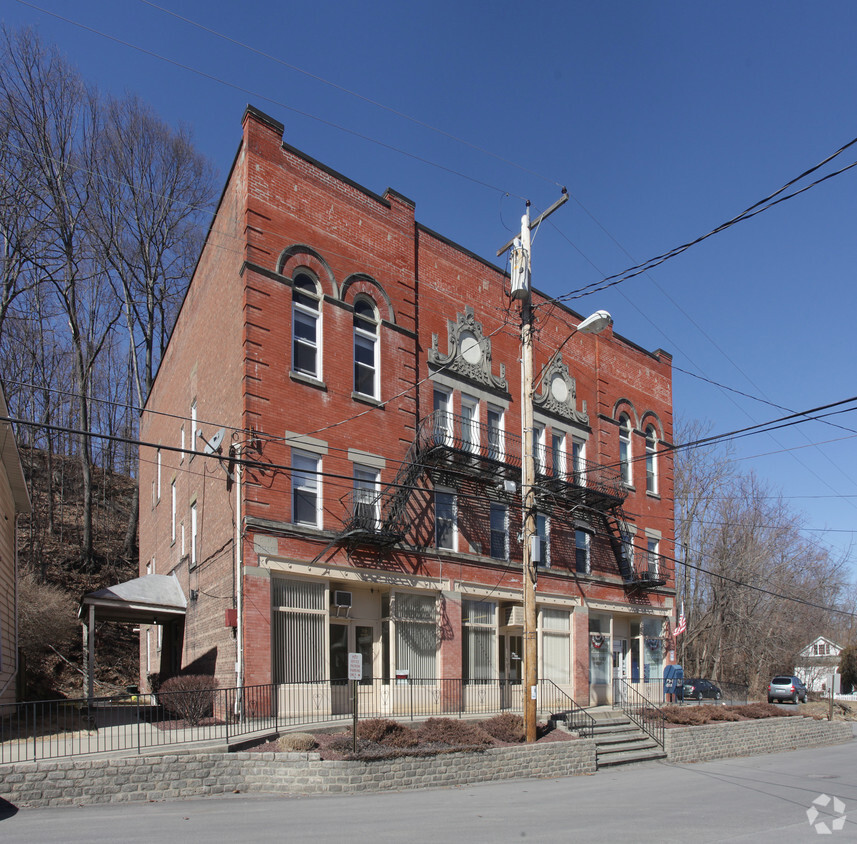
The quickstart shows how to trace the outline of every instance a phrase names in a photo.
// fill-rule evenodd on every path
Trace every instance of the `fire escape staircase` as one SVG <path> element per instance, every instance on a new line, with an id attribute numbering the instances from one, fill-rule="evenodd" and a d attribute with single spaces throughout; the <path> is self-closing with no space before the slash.
<path id="1" fill-rule="evenodd" d="M 473 480 L 499 487 L 506 481 L 520 482 L 523 449 L 520 437 L 476 422 L 468 418 L 435 411 L 422 419 L 393 481 L 380 489 L 354 488 L 344 498 L 346 513 L 342 528 L 328 546 L 391 548 L 405 540 L 412 517 L 409 506 L 419 489 L 417 483 L 424 474 L 435 476 L 444 472 L 463 474 Z M 617 472 L 597 464 L 579 460 L 573 471 L 566 471 L 567 455 L 536 448 L 536 502 L 547 510 L 559 509 L 570 513 L 580 506 L 602 514 L 625 586 L 629 589 L 644 590 L 663 585 L 665 581 L 657 577 L 657 565 L 636 566 L 624 548 L 623 535 L 627 535 L 626 519 L 622 506 L 627 493 Z"/>
<path id="2" fill-rule="evenodd" d="M 619 565 L 620 573 L 626 588 L 632 591 L 645 591 L 663 586 L 666 582 L 663 560 L 644 553 L 642 561 L 638 562 L 639 556 L 633 553 L 633 546 L 626 516 L 621 503 L 604 512 L 603 516 L 614 553 Z"/>

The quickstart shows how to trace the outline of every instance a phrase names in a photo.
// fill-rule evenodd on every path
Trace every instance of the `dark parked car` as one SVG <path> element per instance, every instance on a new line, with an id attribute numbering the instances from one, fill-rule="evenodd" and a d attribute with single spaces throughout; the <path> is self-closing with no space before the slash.
<path id="1" fill-rule="evenodd" d="M 697 678 L 685 679 L 683 689 L 684 699 L 692 699 L 701 700 L 704 698 L 719 700 L 722 696 L 720 688 L 710 681 L 705 679 Z"/>
<path id="2" fill-rule="evenodd" d="M 792 700 L 796 705 L 800 699 L 805 704 L 807 701 L 807 689 L 804 683 L 796 676 L 780 675 L 773 677 L 768 687 L 768 702 Z"/>

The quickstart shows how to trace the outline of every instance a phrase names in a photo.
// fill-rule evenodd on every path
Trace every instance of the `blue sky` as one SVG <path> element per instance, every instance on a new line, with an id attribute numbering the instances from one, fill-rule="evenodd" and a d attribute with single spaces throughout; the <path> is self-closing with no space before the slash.
<path id="1" fill-rule="evenodd" d="M 146 0 L 40 0 L 34 5 L 5 0 L 0 15 L 9 26 L 32 25 L 62 49 L 87 79 L 112 92 L 139 92 L 167 121 L 192 126 L 197 143 L 225 176 L 240 138 L 240 118 L 248 101 L 285 123 L 285 140 L 378 193 L 390 186 L 416 201 L 419 221 L 490 260 L 518 224 L 527 197 L 537 213 L 555 200 L 564 184 L 573 197 L 539 233 L 534 245 L 534 283 L 554 296 L 567 293 L 704 234 L 786 183 L 857 136 L 857 4 L 850 2 L 636 2 L 450 3 L 372 3 L 162 0 L 157 5 L 260 51 L 252 52 L 165 12 Z M 569 304 L 584 315 L 603 307 L 613 314 L 616 331 L 649 349 L 664 348 L 675 356 L 674 403 L 677 419 L 703 419 L 716 434 L 778 417 L 782 411 L 684 374 L 679 368 L 790 409 L 803 410 L 857 395 L 853 374 L 857 199 L 857 168 L 722 233 L 644 275 Z M 736 442 L 740 470 L 754 471 L 805 515 L 806 536 L 845 553 L 857 529 L 857 434 L 814 422 Z M 855 146 L 820 174 L 857 161 Z M 835 421 L 857 431 L 857 413 L 845 413 Z M 110 36 L 171 60 L 157 58 L 106 38 Z"/>

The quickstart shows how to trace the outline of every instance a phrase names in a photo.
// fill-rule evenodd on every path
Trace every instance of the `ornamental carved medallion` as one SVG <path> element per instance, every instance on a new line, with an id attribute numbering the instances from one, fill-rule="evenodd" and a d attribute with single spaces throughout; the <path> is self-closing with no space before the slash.
<path id="1" fill-rule="evenodd" d="M 490 339 L 485 338 L 481 323 L 476 320 L 472 306 L 466 306 L 464 314 L 459 313 L 455 322 L 448 320 L 448 350 L 446 355 L 440 353 L 438 334 L 432 334 L 432 346 L 428 353 L 428 363 L 458 375 L 474 383 L 504 392 L 508 391 L 504 364 L 500 364 L 500 375 L 493 375 L 491 343 Z"/>
<path id="2" fill-rule="evenodd" d="M 580 424 L 589 425 L 586 401 L 582 401 L 582 409 L 578 411 L 576 405 L 576 381 L 569 373 L 568 366 L 563 363 L 561 355 L 556 355 L 546 369 L 539 385 L 540 391 L 533 399 L 534 406 L 544 411 Z"/>

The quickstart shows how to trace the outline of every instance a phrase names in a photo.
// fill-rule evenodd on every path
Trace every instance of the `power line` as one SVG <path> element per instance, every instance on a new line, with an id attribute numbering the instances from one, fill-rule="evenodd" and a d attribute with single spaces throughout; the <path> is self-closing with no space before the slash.
<path id="1" fill-rule="evenodd" d="M 548 301 L 568 301 L 584 297 L 619 284 L 651 270 L 713 236 L 741 222 L 748 220 L 785 201 L 793 198 L 836 176 L 840 175 L 857 166 L 857 160 L 838 170 L 834 171 L 791 193 L 781 196 L 779 195 L 798 182 L 825 165 L 857 143 L 856 137 L 820 162 L 789 181 L 776 191 L 755 203 L 731 219 L 719 225 L 707 233 L 658 255 L 644 262 L 554 298 Z M 538 307 L 543 307 L 547 302 Z"/>

